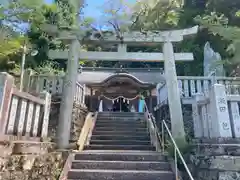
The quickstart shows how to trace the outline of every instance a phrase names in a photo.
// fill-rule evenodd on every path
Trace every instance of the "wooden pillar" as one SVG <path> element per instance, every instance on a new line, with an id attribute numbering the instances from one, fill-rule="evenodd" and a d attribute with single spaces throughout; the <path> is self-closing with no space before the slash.
<path id="1" fill-rule="evenodd" d="M 152 113 L 153 113 L 153 109 L 152 98 L 152 93 L 150 89 L 149 91 L 149 112 Z"/>

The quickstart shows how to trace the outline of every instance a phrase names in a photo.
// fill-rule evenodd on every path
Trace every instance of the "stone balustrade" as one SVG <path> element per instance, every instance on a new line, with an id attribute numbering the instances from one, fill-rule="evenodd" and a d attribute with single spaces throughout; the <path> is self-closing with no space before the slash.
<path id="1" fill-rule="evenodd" d="M 178 76 L 179 90 L 184 104 L 192 104 L 191 100 L 195 94 L 200 93 L 204 93 L 207 97 L 208 95 L 212 84 L 217 83 L 225 85 L 227 94 L 240 94 L 240 78 L 226 77 L 206 77 L 182 76 Z M 168 85 L 164 84 L 157 88 L 158 103 L 159 105 L 167 103 L 167 96 L 168 98 L 167 91 L 167 86 Z"/>
<path id="2" fill-rule="evenodd" d="M 51 99 L 51 95 L 47 92 L 41 92 L 38 96 L 34 96 L 30 94 L 25 92 L 21 92 L 15 87 L 14 82 L 14 78 L 6 73 L 0 73 L 0 118 L 1 129 L 0 134 L 2 136 L 6 135 L 17 136 L 24 136 L 33 137 L 44 138 L 48 136 L 48 128 L 49 118 Z"/>
<path id="3" fill-rule="evenodd" d="M 44 91 L 44 90 L 52 94 L 53 95 L 58 96 L 56 95 L 61 95 L 63 91 L 63 89 L 64 75 L 30 75 L 30 79 L 29 77 L 28 79 L 26 74 L 25 79 L 29 80 L 29 83 L 24 83 L 28 85 L 28 90 L 33 92 L 37 92 L 38 93 Z"/>
<path id="4" fill-rule="evenodd" d="M 76 91 L 74 99 L 75 103 L 82 105 L 85 105 L 85 85 L 81 85 L 81 84 L 77 82 L 76 85 Z"/>
<path id="5" fill-rule="evenodd" d="M 194 128 L 194 134 L 196 138 L 240 138 L 240 116 L 239 109 L 240 95 L 233 95 L 228 93 L 227 87 L 221 84 L 214 84 L 210 91 L 209 96 L 202 94 L 196 94 L 194 97 L 194 102 L 192 105 L 192 109 Z"/>
<path id="6" fill-rule="evenodd" d="M 190 98 L 197 93 L 201 93 L 208 94 L 211 87 L 214 83 L 222 84 L 226 86 L 226 93 L 229 94 L 239 94 L 240 92 L 240 78 L 226 77 L 204 77 L 178 76 L 179 88 L 182 95 L 182 97 L 189 98 L 190 96 Z"/>
<path id="7" fill-rule="evenodd" d="M 63 92 L 64 79 L 64 75 L 46 75 L 42 74 L 38 75 L 34 74 L 29 70 L 27 70 L 24 76 L 24 90 L 28 91 L 26 92 L 30 92 L 39 93 L 45 91 L 49 92 L 52 96 L 57 97 L 61 97 Z M 80 83 L 76 82 L 76 87 L 75 96 L 74 101 L 75 99 L 75 103 L 80 104 L 83 106 L 85 106 L 85 94 L 86 90 L 85 85 L 81 85 Z"/>
<path id="8" fill-rule="evenodd" d="M 240 138 L 240 115 L 239 111 L 240 93 L 240 79 L 232 77 L 186 77 L 178 76 L 179 88 L 183 105 L 185 108 L 185 105 L 191 105 L 192 109 L 192 115 L 194 136 L 197 138 L 217 138 L 221 137 L 234 138 Z M 160 110 L 161 106 L 168 103 L 167 84 L 160 85 L 160 83 L 157 87 L 158 104 L 155 108 L 155 110 Z"/>

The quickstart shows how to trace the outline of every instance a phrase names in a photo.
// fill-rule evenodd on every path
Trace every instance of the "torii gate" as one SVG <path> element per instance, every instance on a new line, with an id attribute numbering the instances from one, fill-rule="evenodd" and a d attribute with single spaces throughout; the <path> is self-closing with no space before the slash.
<path id="1" fill-rule="evenodd" d="M 167 31 L 143 34 L 140 32 L 123 33 L 122 40 L 113 35 L 104 38 L 104 40 L 99 40 L 93 35 L 89 38 L 89 42 L 107 43 L 114 44 L 118 44 L 118 52 L 104 52 L 80 51 L 80 45 L 79 40 L 82 40 L 76 34 L 68 31 L 61 31 L 58 39 L 67 40 L 70 45 L 69 50 L 61 51 L 49 51 L 49 57 L 53 59 L 68 59 L 68 67 L 65 79 L 65 83 L 62 100 L 59 121 L 63 123 L 58 128 L 60 138 L 58 143 L 60 147 L 67 147 L 70 136 L 70 132 L 73 98 L 76 84 L 71 82 L 76 82 L 77 79 L 78 59 L 91 60 L 120 61 L 135 61 L 158 62 L 164 61 L 164 66 L 167 88 L 168 86 L 168 99 L 171 121 L 171 128 L 173 136 L 177 138 L 185 136 L 182 111 L 176 71 L 175 61 L 190 61 L 194 60 L 192 53 L 174 53 L 172 42 L 179 42 L 183 40 L 184 36 L 196 34 L 198 30 L 198 26 L 196 26 L 188 29 Z M 152 44 L 157 45 L 163 44 L 163 53 L 149 53 L 127 52 L 126 47 L 130 44 L 137 44 L 142 43 L 146 45 Z"/>

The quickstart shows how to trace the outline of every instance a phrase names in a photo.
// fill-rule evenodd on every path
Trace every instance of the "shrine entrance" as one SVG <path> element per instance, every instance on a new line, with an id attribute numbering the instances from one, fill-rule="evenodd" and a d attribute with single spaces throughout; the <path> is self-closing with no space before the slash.
<path id="1" fill-rule="evenodd" d="M 143 82 L 134 76 L 126 72 L 125 73 L 121 72 L 121 73 L 116 72 L 103 80 L 103 81 L 96 83 L 88 83 L 87 82 L 86 87 L 90 89 L 93 94 L 90 96 L 93 96 L 98 97 L 100 101 L 101 99 L 103 102 L 103 111 L 126 112 L 131 112 L 138 111 L 139 103 L 139 99 L 143 92 L 149 96 L 151 96 L 151 91 L 155 88 L 155 84 L 147 83 L 148 82 Z"/>
<path id="2" fill-rule="evenodd" d="M 185 137 L 182 111 L 178 80 L 177 81 L 176 64 L 175 66 L 176 61 L 192 61 L 194 58 L 192 53 L 174 53 L 173 43 L 181 42 L 185 36 L 193 35 L 197 33 L 198 29 L 198 26 L 186 29 L 166 31 L 142 32 L 125 32 L 118 34 L 113 32 L 109 33 L 108 31 L 99 33 L 99 31 L 90 33 L 83 38 L 82 32 L 75 29 L 70 30 L 60 29 L 56 26 L 44 25 L 43 30 L 52 34 L 52 36 L 58 36 L 58 39 L 63 41 L 69 44 L 69 49 L 63 51 L 55 50 L 50 50 L 48 55 L 50 59 L 68 59 L 67 72 L 66 76 L 64 80 L 65 86 L 61 106 L 64 111 L 60 111 L 59 122 L 61 122 L 58 127 L 59 134 L 61 134 L 61 138 L 58 139 L 65 139 L 59 142 L 64 145 L 68 144 L 70 136 L 69 133 L 71 125 L 69 119 L 71 118 L 74 99 L 74 89 L 76 89 L 76 84 L 72 82 L 77 82 L 77 71 L 80 59 L 91 61 L 91 60 L 114 61 L 122 61 L 159 62 L 164 61 L 164 72 L 166 79 L 166 83 L 167 87 L 166 91 L 168 99 L 171 121 L 171 130 L 173 134 L 173 137 Z M 148 52 L 128 52 L 127 46 L 161 46 L 164 53 Z M 98 49 L 101 45 L 106 51 L 86 51 L 80 50 L 81 48 L 80 42 L 84 42 L 86 44 L 97 45 Z M 117 45 L 115 49 L 113 50 L 113 45 Z M 101 95 L 102 91 L 100 91 L 98 95 Z M 67 131 L 65 127 L 69 127 Z M 139 83 L 144 86 L 146 85 Z"/>
<path id="3" fill-rule="evenodd" d="M 116 100 L 113 100 L 112 108 L 108 110 L 115 112 L 130 112 L 129 103 L 129 101 L 126 101 L 124 98 L 120 97 Z"/>

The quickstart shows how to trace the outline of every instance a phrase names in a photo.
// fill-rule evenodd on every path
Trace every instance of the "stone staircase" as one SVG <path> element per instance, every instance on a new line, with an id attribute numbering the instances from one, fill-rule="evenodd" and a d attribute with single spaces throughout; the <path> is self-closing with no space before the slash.
<path id="1" fill-rule="evenodd" d="M 165 156 L 160 153 L 155 151 L 155 147 L 151 146 L 150 137 L 147 128 L 146 122 L 142 113 L 130 113 L 108 112 L 103 112 L 98 114 L 98 118 L 94 129 L 91 138 L 89 145 L 86 146 L 84 151 L 80 153 L 76 153 L 72 162 L 71 167 L 68 173 L 68 180 L 142 180 L 174 180 L 174 175 L 169 164 L 167 161 Z"/>

